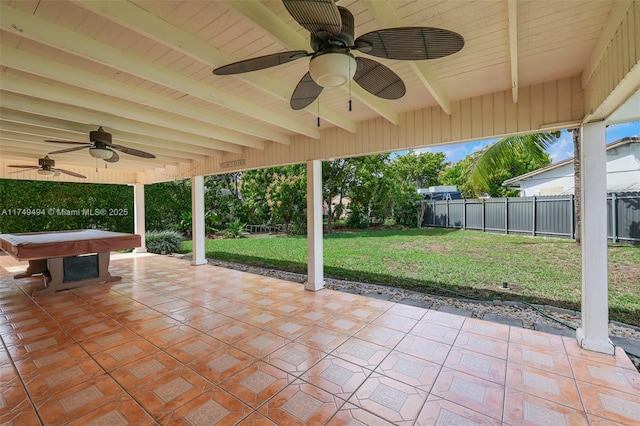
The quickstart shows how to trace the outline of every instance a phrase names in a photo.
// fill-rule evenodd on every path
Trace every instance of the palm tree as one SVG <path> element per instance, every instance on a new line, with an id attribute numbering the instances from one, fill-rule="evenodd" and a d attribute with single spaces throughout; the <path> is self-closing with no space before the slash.
<path id="1" fill-rule="evenodd" d="M 475 188 L 482 191 L 489 187 L 492 172 L 497 169 L 507 167 L 525 156 L 535 159 L 542 159 L 546 154 L 545 150 L 559 139 L 560 131 L 555 132 L 547 132 L 513 136 L 503 138 L 486 148 L 475 158 L 468 171 L 469 179 Z M 579 129 L 572 129 L 574 148 L 574 194 L 575 206 L 574 210 L 575 230 L 575 241 L 579 245 L 581 241 L 580 237 L 581 217 L 580 213 L 581 205 L 580 193 L 581 189 L 580 180 L 581 169 L 580 158 L 580 134 Z"/>

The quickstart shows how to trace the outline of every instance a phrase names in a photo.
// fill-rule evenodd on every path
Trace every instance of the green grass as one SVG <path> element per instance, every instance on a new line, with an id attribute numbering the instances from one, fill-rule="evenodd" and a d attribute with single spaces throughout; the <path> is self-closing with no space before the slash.
<path id="1" fill-rule="evenodd" d="M 451 295 L 455 292 L 483 299 L 518 300 L 579 310 L 581 294 L 581 261 L 580 248 L 571 240 L 483 233 L 474 231 L 435 229 L 415 229 L 335 233 L 324 236 L 325 276 L 405 288 L 441 295 Z M 306 237 L 282 236 L 269 236 L 257 238 L 225 240 L 207 240 L 206 245 L 206 257 L 302 273 L 306 273 Z M 609 299 L 611 319 L 640 326 L 640 246 L 609 245 Z M 184 252 L 191 252 L 191 242 L 184 242 Z M 501 290 L 502 281 L 508 281 L 510 290 Z"/>

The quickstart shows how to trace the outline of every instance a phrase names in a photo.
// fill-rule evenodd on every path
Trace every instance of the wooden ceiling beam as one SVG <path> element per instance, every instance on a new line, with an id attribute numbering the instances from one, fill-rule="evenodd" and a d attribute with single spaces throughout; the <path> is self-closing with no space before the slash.
<path id="1" fill-rule="evenodd" d="M 206 123 L 208 134 L 215 133 L 217 138 L 223 142 L 231 143 L 258 149 L 264 149 L 264 141 L 258 130 L 252 135 L 229 130 L 219 126 L 225 121 L 225 117 L 220 117 L 203 108 L 194 106 L 178 100 L 123 83 L 74 67 L 9 47 L 3 47 L 0 63 L 9 67 L 15 69 L 97 93 L 130 102 L 136 103 L 165 112 L 182 116 L 179 122 L 194 123 L 202 128 Z M 281 137 L 280 143 L 289 144 L 289 137 Z"/>
<path id="2" fill-rule="evenodd" d="M 156 148 L 161 147 L 166 150 L 169 149 L 173 152 L 178 152 L 190 158 L 191 154 L 201 155 L 205 157 L 220 157 L 224 154 L 222 151 L 183 143 L 177 140 L 171 140 L 163 138 L 149 136 L 123 131 L 118 129 L 113 141 L 124 144 L 135 144 L 140 145 L 140 149 L 144 150 L 150 147 Z M 14 110 L 2 107 L 0 107 L 0 118 L 5 122 L 9 122 L 22 124 L 55 130 L 66 130 L 74 133 L 80 135 L 80 139 L 86 139 L 90 131 L 96 130 L 95 125 L 81 123 Z"/>
<path id="3" fill-rule="evenodd" d="M 9 109 L 72 121 L 76 121 L 93 124 L 95 128 L 102 126 L 114 131 L 124 131 L 163 139 L 174 140 L 187 145 L 193 145 L 211 149 L 215 149 L 219 141 L 195 135 L 189 135 L 172 129 L 130 120 L 98 111 L 85 109 L 70 105 L 28 97 L 3 90 L 0 94 L 3 106 Z M 232 148 L 221 150 L 238 154 L 243 152 L 240 146 L 232 145 Z"/>
<path id="4" fill-rule="evenodd" d="M 108 0 L 75 0 L 79 5 L 111 21 L 116 22 L 127 28 L 210 66 L 214 68 L 244 59 L 228 54 L 158 17 L 132 2 L 119 2 Z M 280 100 L 288 102 L 295 87 L 289 83 L 285 84 L 258 73 L 247 73 L 234 76 Z M 344 114 L 339 114 L 330 110 L 320 112 L 320 118 L 352 133 L 356 132 L 356 123 L 352 120 L 345 118 Z M 316 114 L 315 108 L 310 106 L 305 109 L 311 113 Z M 171 33 L 171 37 L 166 36 Z"/>
<path id="5" fill-rule="evenodd" d="M 82 35 L 70 29 L 22 11 L 0 2 L 0 27 L 6 31 L 78 56 L 190 95 L 202 100 L 216 104 L 236 112 L 251 116 L 256 119 L 278 127 L 316 139 L 320 139 L 320 130 L 303 125 L 299 120 L 285 118 L 274 112 L 257 107 L 252 103 L 216 88 L 185 77 L 181 74 L 156 65 L 135 55 Z M 228 127 L 241 132 L 247 128 L 245 122 L 228 117 Z"/>
<path id="6" fill-rule="evenodd" d="M 411 61 L 410 65 L 422 83 L 445 113 L 451 116 L 451 102 L 438 81 L 431 71 L 431 67 L 424 61 Z M 406 26 L 397 17 L 393 9 L 389 3 L 385 1 L 378 1 L 366 0 L 364 1 L 377 23 L 381 28 L 394 27 L 401 27 Z"/>

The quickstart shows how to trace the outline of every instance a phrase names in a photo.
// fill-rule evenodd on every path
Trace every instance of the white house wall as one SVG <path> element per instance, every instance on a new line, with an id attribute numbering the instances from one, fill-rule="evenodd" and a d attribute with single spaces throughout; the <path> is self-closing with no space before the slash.
<path id="1" fill-rule="evenodd" d="M 629 143 L 607 150 L 607 192 L 640 191 L 640 143 Z M 569 163 L 525 179 L 521 183 L 521 196 L 574 194 L 574 174 L 573 163 Z"/>

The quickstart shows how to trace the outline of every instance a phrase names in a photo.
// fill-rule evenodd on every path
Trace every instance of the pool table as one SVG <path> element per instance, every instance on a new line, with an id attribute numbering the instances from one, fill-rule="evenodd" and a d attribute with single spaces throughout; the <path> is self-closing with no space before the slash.
<path id="1" fill-rule="evenodd" d="M 99 283 L 118 281 L 121 277 L 113 276 L 108 272 L 111 251 L 141 247 L 141 235 L 96 230 L 79 230 L 9 234 L 0 234 L 0 248 L 18 260 L 23 261 L 29 261 L 29 266 L 24 273 L 17 275 L 13 278 L 23 278 L 43 273 L 45 288 L 34 291 L 33 296 L 51 294 L 57 291 Z"/>

